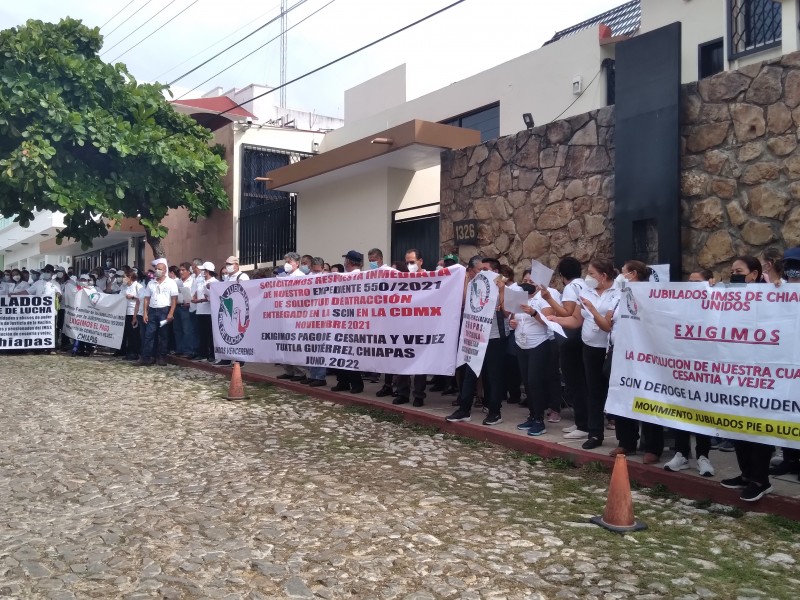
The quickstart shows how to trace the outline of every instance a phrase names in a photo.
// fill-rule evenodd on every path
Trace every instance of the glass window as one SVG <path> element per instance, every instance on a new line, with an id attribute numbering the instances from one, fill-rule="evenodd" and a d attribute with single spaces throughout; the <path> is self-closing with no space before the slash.
<path id="1" fill-rule="evenodd" d="M 711 76 L 724 70 L 723 45 L 723 38 L 699 45 L 699 55 L 698 78 L 701 79 Z"/>
<path id="2" fill-rule="evenodd" d="M 481 142 L 497 138 L 500 134 L 499 119 L 499 103 L 487 106 L 440 122 L 443 124 L 472 129 L 481 132 Z"/>

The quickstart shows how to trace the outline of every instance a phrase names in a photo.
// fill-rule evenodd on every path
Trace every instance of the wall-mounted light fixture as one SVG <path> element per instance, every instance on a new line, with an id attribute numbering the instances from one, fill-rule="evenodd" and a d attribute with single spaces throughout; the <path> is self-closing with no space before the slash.
<path id="1" fill-rule="evenodd" d="M 370 142 L 371 144 L 392 145 L 394 142 L 392 138 L 380 137 L 374 139 Z"/>
<path id="2" fill-rule="evenodd" d="M 522 117 L 524 122 L 527 129 L 533 129 L 535 125 L 534 120 L 531 113 L 523 113 Z"/>

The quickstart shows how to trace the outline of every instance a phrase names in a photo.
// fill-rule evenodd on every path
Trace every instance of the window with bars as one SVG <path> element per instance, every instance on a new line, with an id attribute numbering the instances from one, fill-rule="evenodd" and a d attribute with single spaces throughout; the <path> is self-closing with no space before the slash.
<path id="1" fill-rule="evenodd" d="M 728 9 L 729 59 L 733 60 L 743 56 L 781 45 L 782 22 L 780 1 L 772 0 L 727 0 Z"/>

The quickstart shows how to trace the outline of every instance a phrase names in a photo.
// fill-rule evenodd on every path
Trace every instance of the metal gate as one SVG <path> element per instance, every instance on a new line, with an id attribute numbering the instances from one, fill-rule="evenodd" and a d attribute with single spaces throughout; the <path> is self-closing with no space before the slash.
<path id="1" fill-rule="evenodd" d="M 440 221 L 440 215 L 438 211 L 433 214 L 414 215 L 422 209 L 435 207 L 438 209 L 440 203 L 432 203 L 412 208 L 393 211 L 392 216 L 391 239 L 391 261 L 404 261 L 406 251 L 410 249 L 418 249 L 423 259 L 423 268 L 427 270 L 435 269 L 440 257 L 439 241 Z"/>
<path id="2" fill-rule="evenodd" d="M 244 264 L 275 263 L 283 258 L 285 254 L 296 250 L 297 195 L 286 192 L 268 189 L 266 182 L 255 181 L 255 177 L 264 177 L 270 171 L 311 156 L 310 154 L 271 148 L 245 145 L 242 149 L 241 188 L 239 219 L 239 251 L 240 261 Z"/>

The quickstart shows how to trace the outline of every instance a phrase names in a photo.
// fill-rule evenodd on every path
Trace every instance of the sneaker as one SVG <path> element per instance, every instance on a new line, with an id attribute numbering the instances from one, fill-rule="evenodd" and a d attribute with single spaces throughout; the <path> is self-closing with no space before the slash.
<path id="1" fill-rule="evenodd" d="M 465 411 L 460 408 L 450 415 L 446 417 L 446 421 L 451 422 L 466 422 L 471 421 L 471 416 L 469 411 Z"/>
<path id="2" fill-rule="evenodd" d="M 714 450 L 718 449 L 720 444 L 722 443 L 723 439 L 715 436 L 710 438 L 710 449 Z"/>
<path id="3" fill-rule="evenodd" d="M 753 502 L 761 499 L 765 495 L 772 491 L 772 486 L 768 483 L 762 485 L 755 482 L 751 482 L 743 489 L 740 499 L 744 501 Z"/>
<path id="4" fill-rule="evenodd" d="M 528 418 L 525 422 L 518 424 L 516 427 L 518 430 L 525 431 L 529 430 L 536 422 L 536 420 L 532 418 Z"/>
<path id="5" fill-rule="evenodd" d="M 687 458 L 683 456 L 682 452 L 676 452 L 673 458 L 664 465 L 664 470 L 674 472 L 685 470 L 689 468 L 689 462 Z"/>
<path id="6" fill-rule="evenodd" d="M 783 462 L 783 448 L 777 447 L 774 454 L 770 460 L 770 466 L 776 466 Z"/>
<path id="7" fill-rule="evenodd" d="M 499 424 L 503 422 L 503 420 L 500 414 L 493 415 L 489 414 L 483 421 L 483 425 L 491 426 Z"/>
<path id="8" fill-rule="evenodd" d="M 716 474 L 713 466 L 708 458 L 704 456 L 700 456 L 697 460 L 697 466 L 698 472 L 701 476 L 706 477 L 712 477 Z"/>
<path id="9" fill-rule="evenodd" d="M 576 429 L 563 435 L 564 439 L 576 440 L 585 439 L 589 437 L 588 432 Z"/>
<path id="10" fill-rule="evenodd" d="M 555 411 L 551 411 L 547 419 L 547 422 L 552 423 L 557 423 L 561 421 L 561 416 L 559 412 Z"/>
<path id="11" fill-rule="evenodd" d="M 591 450 L 600 447 L 604 441 L 600 438 L 590 437 L 582 444 L 582 448 L 586 450 Z"/>
<path id="12" fill-rule="evenodd" d="M 578 429 L 577 425 L 572 425 L 561 429 L 565 433 L 571 433 L 578 430 Z"/>
<path id="13" fill-rule="evenodd" d="M 546 433 L 546 429 L 543 420 L 536 420 L 533 425 L 528 430 L 528 434 L 526 435 L 533 436 L 538 436 L 542 435 Z"/>
<path id="14" fill-rule="evenodd" d="M 743 489 L 747 487 L 750 483 L 742 476 L 740 475 L 735 477 L 721 480 L 720 483 L 723 487 L 730 489 Z"/>
<path id="15" fill-rule="evenodd" d="M 719 445 L 717 449 L 723 452 L 734 452 L 735 448 L 733 443 L 729 440 L 723 440 Z"/>

